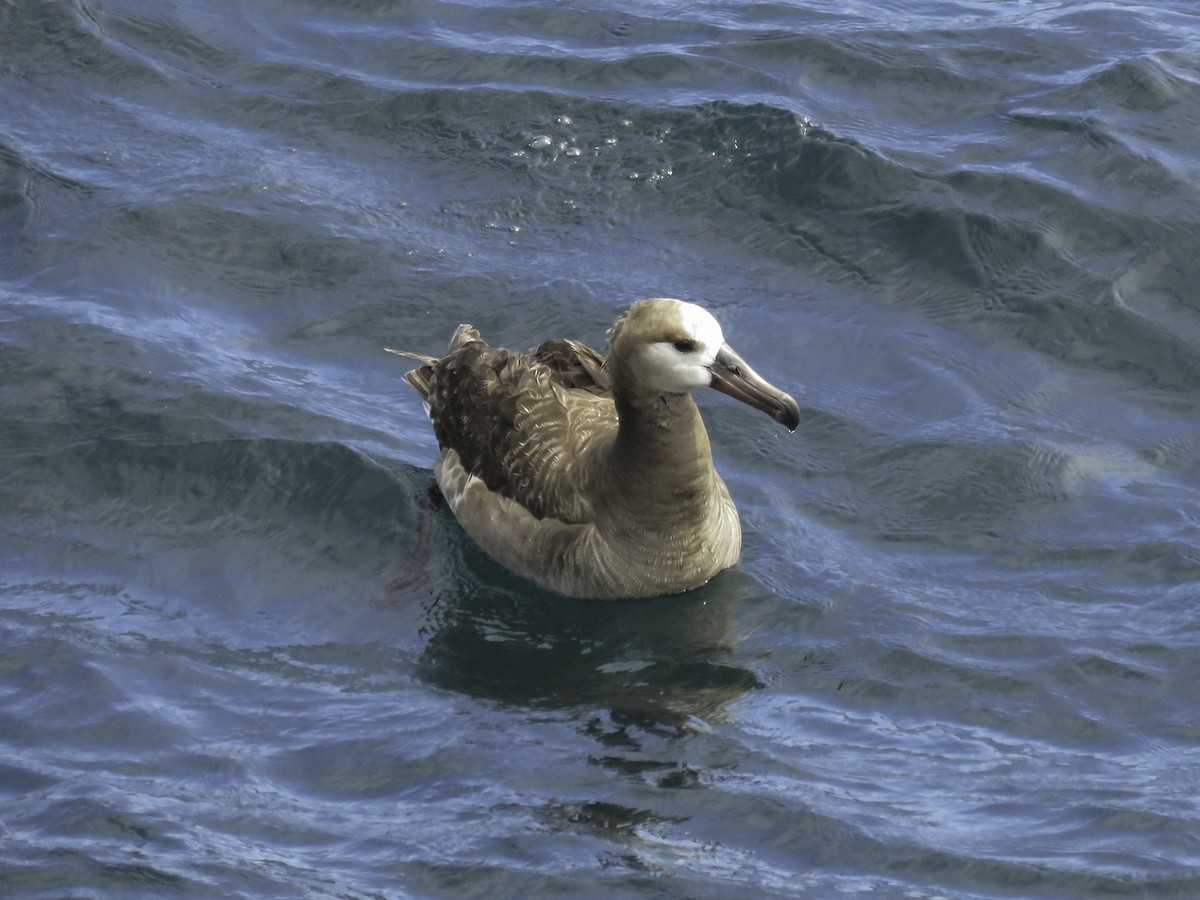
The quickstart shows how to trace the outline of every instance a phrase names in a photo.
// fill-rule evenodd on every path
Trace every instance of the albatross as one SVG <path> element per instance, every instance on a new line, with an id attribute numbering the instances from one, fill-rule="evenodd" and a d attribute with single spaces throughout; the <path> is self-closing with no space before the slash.
<path id="1" fill-rule="evenodd" d="M 467 534 L 504 567 L 544 587 L 570 597 L 604 599 L 655 597 L 695 588 L 738 561 L 741 544 L 740 518 L 726 485 L 714 468 L 708 435 L 690 391 L 709 386 L 766 413 L 793 432 L 800 421 L 797 401 L 762 378 L 726 343 L 718 320 L 698 305 L 670 298 L 653 298 L 634 303 L 608 332 L 608 357 L 576 341 L 558 338 L 523 353 L 489 346 L 474 327 L 460 324 L 442 358 L 389 350 L 422 363 L 404 376 L 425 402 L 441 450 L 434 469 L 437 486 Z"/>

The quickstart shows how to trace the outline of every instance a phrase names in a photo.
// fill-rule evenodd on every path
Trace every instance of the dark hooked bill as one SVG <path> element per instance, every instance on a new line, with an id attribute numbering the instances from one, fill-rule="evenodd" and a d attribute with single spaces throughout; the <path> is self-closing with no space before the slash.
<path id="1" fill-rule="evenodd" d="M 710 368 L 712 375 L 711 387 L 766 413 L 792 431 L 798 426 L 800 415 L 798 404 L 791 396 L 775 387 L 760 376 L 727 343 L 722 346 Z"/>

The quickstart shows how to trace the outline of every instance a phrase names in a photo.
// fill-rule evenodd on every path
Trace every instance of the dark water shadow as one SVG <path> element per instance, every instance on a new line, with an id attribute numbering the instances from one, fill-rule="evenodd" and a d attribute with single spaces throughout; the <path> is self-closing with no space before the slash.
<path id="1" fill-rule="evenodd" d="M 655 599 L 607 602 L 570 599 L 543 589 L 506 571 L 476 547 L 444 508 L 435 514 L 428 562 L 414 561 L 414 570 L 429 575 L 423 586 L 408 572 L 392 585 L 401 593 L 390 598 L 399 604 L 421 603 L 425 610 L 420 631 L 425 643 L 417 664 L 420 677 L 437 686 L 507 705 L 594 715 L 610 722 L 612 733 L 628 727 L 669 732 L 706 729 L 733 699 L 762 685 L 755 672 L 734 659 L 736 606 L 752 589 L 747 577 L 736 571 L 723 573 L 705 586 L 683 594 Z"/>

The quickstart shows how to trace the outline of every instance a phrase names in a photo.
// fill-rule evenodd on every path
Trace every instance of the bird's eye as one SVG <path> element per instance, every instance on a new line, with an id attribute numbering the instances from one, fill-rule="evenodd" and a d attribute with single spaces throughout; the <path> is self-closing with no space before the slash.
<path id="1" fill-rule="evenodd" d="M 696 341 L 689 339 L 680 339 L 673 342 L 673 348 L 682 353 L 690 353 L 695 351 L 697 347 Z"/>

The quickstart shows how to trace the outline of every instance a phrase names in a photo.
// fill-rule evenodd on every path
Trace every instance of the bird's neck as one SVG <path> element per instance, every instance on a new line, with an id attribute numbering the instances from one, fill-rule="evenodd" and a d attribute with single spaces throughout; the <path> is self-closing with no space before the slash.
<path id="1" fill-rule="evenodd" d="M 613 466 L 611 475 L 628 499 L 645 509 L 660 508 L 681 516 L 688 510 L 705 506 L 711 498 L 716 478 L 712 463 L 710 442 L 698 409 L 690 394 L 649 394 L 632 396 L 617 392 L 615 398 L 620 423 L 612 451 Z"/>

